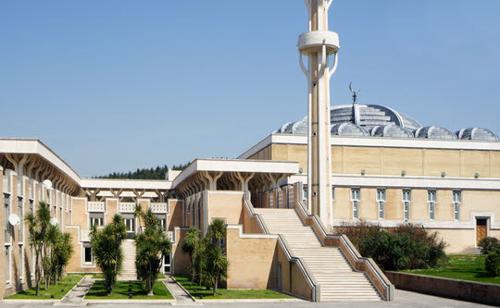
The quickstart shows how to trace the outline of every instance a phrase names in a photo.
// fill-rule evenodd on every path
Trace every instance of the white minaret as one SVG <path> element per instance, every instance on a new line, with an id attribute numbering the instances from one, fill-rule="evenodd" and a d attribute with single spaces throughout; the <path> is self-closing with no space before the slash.
<path id="1" fill-rule="evenodd" d="M 309 23 L 309 31 L 300 35 L 298 45 L 300 56 L 300 65 L 308 81 L 308 122 L 309 126 L 308 137 L 308 207 L 310 212 L 319 216 L 326 226 L 332 226 L 333 220 L 331 201 L 331 157 L 330 134 L 330 79 L 336 69 L 338 61 L 339 38 L 337 34 L 328 30 L 328 11 L 333 0 L 305 0 L 308 11 Z M 307 57 L 307 63 L 304 63 L 304 56 Z"/>

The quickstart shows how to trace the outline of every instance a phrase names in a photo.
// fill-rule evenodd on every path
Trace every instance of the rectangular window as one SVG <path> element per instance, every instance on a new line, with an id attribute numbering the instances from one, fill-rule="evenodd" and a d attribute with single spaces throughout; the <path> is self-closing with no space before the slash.
<path id="1" fill-rule="evenodd" d="M 385 210 L 386 194 L 386 190 L 384 189 L 377 189 L 377 195 L 376 200 L 378 207 L 378 218 L 380 219 L 384 219 L 385 217 Z"/>
<path id="2" fill-rule="evenodd" d="M 4 227 L 5 241 L 6 243 L 10 243 L 11 241 L 11 228 L 8 219 L 10 215 L 10 195 L 8 194 L 4 194 Z"/>
<path id="3" fill-rule="evenodd" d="M 353 218 L 355 219 L 359 219 L 360 198 L 360 191 L 358 188 L 355 188 L 351 189 L 351 194 L 352 208 Z"/>
<path id="4" fill-rule="evenodd" d="M 24 246 L 21 244 L 19 244 L 19 256 L 21 265 L 20 266 L 20 271 L 21 271 L 20 275 L 21 279 L 24 279 L 24 269 L 25 271 L 24 264 Z"/>
<path id="5" fill-rule="evenodd" d="M 460 221 L 460 208 L 462 199 L 461 192 L 462 191 L 453 191 L 453 203 L 454 219 L 458 221 L 459 219 Z"/>
<path id="6" fill-rule="evenodd" d="M 6 273 L 6 282 L 7 284 L 10 283 L 11 269 L 11 265 L 10 246 L 4 246 L 5 252 L 5 257 L 4 255 L 5 261 L 5 269 L 4 273 Z"/>
<path id="7" fill-rule="evenodd" d="M 171 258 L 170 254 L 168 254 L 164 256 L 164 260 L 163 265 L 164 265 L 163 270 L 164 270 L 164 274 L 169 274 L 171 271 Z"/>
<path id="8" fill-rule="evenodd" d="M 105 225 L 104 224 L 104 213 L 98 212 L 90 212 L 89 215 L 90 221 L 90 225 L 91 229 L 94 225 L 98 227 Z"/>
<path id="9" fill-rule="evenodd" d="M 166 214 L 156 214 L 156 218 L 157 218 L 160 224 L 161 228 L 161 230 L 166 231 Z"/>
<path id="10" fill-rule="evenodd" d="M 403 208 L 404 220 L 405 222 L 409 221 L 410 217 L 410 212 L 411 194 L 411 190 L 403 190 Z"/>
<path id="11" fill-rule="evenodd" d="M 435 218 L 436 197 L 436 191 L 434 190 L 429 190 L 428 193 L 428 205 L 429 215 L 429 219 L 434 220 Z"/>
<path id="12" fill-rule="evenodd" d="M 135 218 L 133 214 L 123 214 L 124 222 L 126 227 L 126 231 L 129 233 L 131 233 L 135 232 Z"/>
<path id="13" fill-rule="evenodd" d="M 19 241 L 22 242 L 23 242 L 24 223 L 23 201 L 23 199 L 22 197 L 18 197 L 18 202 L 17 206 L 18 206 L 17 212 L 18 210 L 18 215 L 20 219 L 19 228 Z"/>
<path id="14" fill-rule="evenodd" d="M 84 263 L 88 264 L 92 264 L 93 262 L 93 258 L 91 246 L 89 244 L 85 244 L 84 247 Z"/>
<path id="15" fill-rule="evenodd" d="M 335 187 L 332 186 L 331 192 L 332 200 L 333 201 L 335 201 Z"/>

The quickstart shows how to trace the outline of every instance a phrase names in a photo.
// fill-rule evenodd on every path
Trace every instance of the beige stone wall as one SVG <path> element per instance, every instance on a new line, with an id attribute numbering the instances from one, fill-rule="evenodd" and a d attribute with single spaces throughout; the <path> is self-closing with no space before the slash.
<path id="1" fill-rule="evenodd" d="M 276 238 L 269 238 L 264 236 L 261 238 L 254 238 L 240 237 L 240 229 L 237 227 L 229 227 L 227 230 L 226 251 L 229 264 L 228 270 L 227 287 L 239 289 L 265 289 L 269 287 L 273 277 L 272 272 L 273 268 L 273 264 L 277 242 Z"/>
<path id="2" fill-rule="evenodd" d="M 168 227 L 168 231 L 173 231 L 174 227 L 178 227 L 183 226 L 182 220 L 183 214 L 183 202 L 180 200 L 174 199 L 170 199 L 167 201 L 168 211 L 167 219 Z"/>
<path id="3" fill-rule="evenodd" d="M 401 175 L 403 170 L 409 176 L 441 176 L 442 171 L 452 177 L 472 177 L 477 173 L 483 178 L 500 178 L 500 151 L 460 150 L 454 150 L 414 148 L 396 148 L 349 146 L 332 146 L 332 169 L 334 173 L 360 174 L 363 169 L 367 175 Z M 252 156 L 251 159 L 281 160 L 297 161 L 305 174 L 307 170 L 307 146 L 292 144 L 272 144 Z"/>
<path id="4" fill-rule="evenodd" d="M 72 216 L 73 225 L 66 225 L 65 231 L 71 234 L 73 245 L 73 253 L 66 269 L 67 272 L 74 273 L 96 273 L 100 272 L 98 267 L 94 265 L 83 265 L 83 246 L 82 239 L 87 238 L 89 239 L 90 224 L 89 217 L 87 210 L 87 202 L 86 198 L 71 198 Z M 105 223 L 108 223 L 110 218 L 106 212 L 105 217 Z"/>
<path id="5" fill-rule="evenodd" d="M 3 234 L 5 227 L 5 220 L 2 214 L 0 220 L 0 242 L 2 255 L 1 253 L 0 258 L 0 272 L 0 298 L 3 298 L 5 293 L 5 280 L 6 282 L 5 270 L 2 270 L 6 268 L 5 259 L 5 238 Z M 4 194 L 3 187 L 4 171 L 2 167 L 0 167 L 0 201 L 2 208 L 2 212 L 4 205 Z"/>
<path id="6" fill-rule="evenodd" d="M 184 253 L 182 250 L 182 243 L 186 233 L 188 229 L 184 228 L 174 227 L 174 235 L 175 241 L 172 246 L 173 266 L 173 271 L 175 275 L 184 274 L 182 275 L 190 274 L 191 268 L 191 264 L 189 255 Z"/>
<path id="7" fill-rule="evenodd" d="M 260 160 L 269 160 L 273 159 L 272 156 L 271 150 L 271 146 L 268 146 L 263 149 L 249 157 L 249 159 Z"/>
<path id="8" fill-rule="evenodd" d="M 476 245 L 475 217 L 490 217 L 488 235 L 500 237 L 499 221 L 500 215 L 500 191 L 461 190 L 462 200 L 460 207 L 460 221 L 455 221 L 452 197 L 453 190 L 445 189 L 436 190 L 435 219 L 430 221 L 426 189 L 411 189 L 410 223 L 435 225 L 440 226 L 428 228 L 437 231 L 448 244 L 446 251 L 450 253 L 464 253 L 477 252 Z M 403 222 L 404 216 L 402 198 L 402 189 L 386 189 L 385 219 L 379 220 L 377 215 L 376 188 L 361 188 L 360 219 L 379 223 L 383 225 L 388 223 L 392 225 Z M 350 193 L 352 189 L 345 187 L 337 187 L 335 194 L 334 215 L 337 220 L 348 222 L 352 221 L 352 206 Z"/>
<path id="9" fill-rule="evenodd" d="M 207 210 L 207 225 L 209 225 L 213 219 L 218 218 L 223 218 L 227 224 L 240 224 L 242 220 L 243 198 L 243 192 L 235 191 L 208 191 L 207 202 L 208 209 Z"/>

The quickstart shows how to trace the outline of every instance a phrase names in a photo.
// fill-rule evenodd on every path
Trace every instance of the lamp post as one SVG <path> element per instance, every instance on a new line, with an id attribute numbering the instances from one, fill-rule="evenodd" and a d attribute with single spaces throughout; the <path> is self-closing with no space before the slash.
<path id="1" fill-rule="evenodd" d="M 299 36 L 298 47 L 300 55 L 300 66 L 307 78 L 308 84 L 308 176 L 308 208 L 311 213 L 319 216 L 324 224 L 331 226 L 333 222 L 333 215 L 331 206 L 331 156 L 330 133 L 330 79 L 336 70 L 338 62 L 339 39 L 337 33 L 328 30 L 328 12 L 333 0 L 305 0 L 309 19 L 309 31 Z M 306 57 L 308 63 L 303 63 Z"/>

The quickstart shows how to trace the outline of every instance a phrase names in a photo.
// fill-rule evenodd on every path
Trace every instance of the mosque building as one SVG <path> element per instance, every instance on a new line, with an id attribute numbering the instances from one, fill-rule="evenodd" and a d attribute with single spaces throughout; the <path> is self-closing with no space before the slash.
<path id="1" fill-rule="evenodd" d="M 164 180 L 131 180 L 83 178 L 54 151 L 38 139 L 0 138 L 0 200 L 4 208 L 0 216 L 0 227 L 5 233 L 0 239 L 3 250 L 0 260 L 0 298 L 27 288 L 34 280 L 34 253 L 30 246 L 26 215 L 35 211 L 42 200 L 50 206 L 52 222 L 71 234 L 74 252 L 65 272 L 72 273 L 98 273 L 90 244 L 91 226 L 105 226 L 116 213 L 124 218 L 128 236 L 121 247 L 126 251 L 120 280 L 136 280 L 134 235 L 142 231 L 141 222 L 135 214 L 136 206 L 154 213 L 173 243 L 171 255 L 165 258 L 161 271 L 167 274 L 189 273 L 189 259 L 180 248 L 187 229 L 193 227 L 205 232 L 214 218 L 222 218 L 227 226 L 225 249 L 229 263 L 227 288 L 270 288 L 312 301 L 347 300 L 392 300 L 395 288 L 372 260 L 362 257 L 346 237 L 335 232 L 336 227 L 363 221 L 389 228 L 408 223 L 418 224 L 438 234 L 447 244 L 447 253 L 477 253 L 477 242 L 488 235 L 500 238 L 500 143 L 497 135 L 485 128 L 467 127 L 454 132 L 439 126 L 422 126 L 420 122 L 390 107 L 356 103 L 330 107 L 329 81 L 335 71 L 339 46 L 337 34 L 328 30 L 328 10 L 332 0 L 308 0 L 309 28 L 299 39 L 302 68 L 308 80 L 309 102 L 308 116 L 294 122 L 286 123 L 234 159 L 196 159 L 181 171 L 170 170 Z"/>

